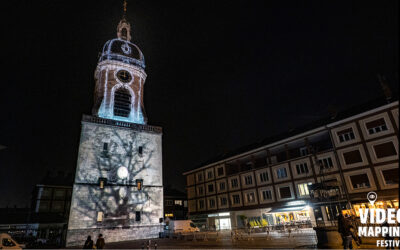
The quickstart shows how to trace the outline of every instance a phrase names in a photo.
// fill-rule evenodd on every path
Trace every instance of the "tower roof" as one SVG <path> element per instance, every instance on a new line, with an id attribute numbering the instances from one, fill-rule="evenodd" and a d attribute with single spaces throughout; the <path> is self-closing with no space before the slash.
<path id="1" fill-rule="evenodd" d="M 115 38 L 106 42 L 103 48 L 102 53 L 99 59 L 99 62 L 107 60 L 112 60 L 134 65 L 138 66 L 144 69 L 145 67 L 145 62 L 143 54 L 139 48 L 134 44 L 127 40 L 120 38 Z"/>
<path id="2" fill-rule="evenodd" d="M 117 38 L 107 41 L 103 47 L 102 53 L 99 59 L 99 62 L 107 60 L 113 60 L 121 62 L 138 66 L 144 69 L 145 67 L 144 57 L 138 46 L 130 42 L 131 40 L 131 26 L 126 18 L 127 4 L 126 0 L 124 0 L 123 9 L 123 16 L 119 23 L 117 27 Z"/>

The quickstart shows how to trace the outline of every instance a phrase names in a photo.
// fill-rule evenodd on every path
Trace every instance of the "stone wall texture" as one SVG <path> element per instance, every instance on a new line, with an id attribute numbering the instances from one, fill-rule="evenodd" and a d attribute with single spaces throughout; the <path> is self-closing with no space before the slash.
<path id="1" fill-rule="evenodd" d="M 82 245 L 88 235 L 96 238 L 99 233 L 103 234 L 107 242 L 111 242 L 138 239 L 144 239 L 157 237 L 162 229 L 158 219 L 163 217 L 162 156 L 161 133 L 149 132 L 120 127 L 88 122 L 83 122 L 76 174 L 73 190 L 67 237 L 67 246 L 77 246 Z M 136 185 L 136 179 L 143 179 L 143 188 L 139 191 Z M 103 188 L 99 186 L 100 180 L 106 180 Z"/>

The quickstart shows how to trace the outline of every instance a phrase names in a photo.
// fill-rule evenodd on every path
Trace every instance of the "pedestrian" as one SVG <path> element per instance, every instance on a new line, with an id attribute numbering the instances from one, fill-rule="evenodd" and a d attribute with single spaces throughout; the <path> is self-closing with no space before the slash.
<path id="1" fill-rule="evenodd" d="M 340 213 L 337 218 L 338 222 L 338 231 L 341 236 L 342 240 L 342 245 L 344 246 L 345 239 L 344 236 L 344 226 L 345 222 L 344 221 L 345 219 L 342 213 Z"/>
<path id="2" fill-rule="evenodd" d="M 93 247 L 93 239 L 92 241 L 90 234 L 88 237 L 87 235 L 87 239 L 84 244 L 83 249 L 92 249 Z"/>
<path id="3" fill-rule="evenodd" d="M 99 234 L 96 242 L 96 248 L 99 249 L 103 249 L 105 245 L 105 241 L 102 234 Z"/>
<path id="4" fill-rule="evenodd" d="M 353 238 L 354 228 L 349 217 L 346 217 L 343 222 L 343 233 L 344 241 L 343 245 L 344 249 L 353 249 L 353 245 L 352 242 Z"/>
<path id="5" fill-rule="evenodd" d="M 358 233 L 358 228 L 361 226 L 356 216 L 355 215 L 351 215 L 349 219 L 350 219 L 351 224 L 353 228 L 352 230 L 352 234 L 353 238 L 357 245 L 358 246 L 360 246 L 362 242 L 361 239 L 361 237 L 359 237 L 357 231 Z"/>
<path id="6" fill-rule="evenodd" d="M 158 246 L 156 241 L 154 244 L 154 249 L 157 249 L 157 245 Z"/>

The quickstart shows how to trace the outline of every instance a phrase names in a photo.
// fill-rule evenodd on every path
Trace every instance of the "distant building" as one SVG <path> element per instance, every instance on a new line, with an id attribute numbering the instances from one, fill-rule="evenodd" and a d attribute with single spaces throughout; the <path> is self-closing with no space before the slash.
<path id="1" fill-rule="evenodd" d="M 32 192 L 31 203 L 31 208 L 6 208 L 0 209 L 0 233 L 3 232 L 11 234 L 14 237 L 22 240 L 30 236 L 34 238 L 46 239 L 47 242 L 60 246 L 65 242 L 66 232 L 70 206 L 73 176 L 70 174 L 64 175 L 64 172 L 59 172 L 55 175 L 51 175 L 49 171 L 46 176 L 40 181 L 40 184 L 36 184 Z"/>
<path id="2" fill-rule="evenodd" d="M 188 206 L 187 201 L 187 197 L 186 193 L 184 193 L 178 190 L 170 188 L 165 188 L 164 193 L 164 219 L 169 218 L 169 219 L 178 220 L 183 220 L 187 219 Z"/>
<path id="3" fill-rule="evenodd" d="M 32 193 L 32 198 L 30 222 L 30 229 L 33 235 L 39 238 L 50 239 L 55 239 L 59 236 L 63 242 L 65 241 L 67 225 L 68 221 L 72 192 L 73 175 L 71 174 L 64 176 L 62 172 L 58 172 L 56 176 L 47 175 L 41 182 L 42 183 L 36 185 Z"/>
<path id="4" fill-rule="evenodd" d="M 367 192 L 374 191 L 378 194 L 377 207 L 398 207 L 399 185 L 399 148 L 398 144 L 399 118 L 399 102 L 395 101 L 387 104 L 377 101 L 335 115 L 317 123 L 275 138 L 268 139 L 259 144 L 222 156 L 186 173 L 189 216 L 194 222 L 209 228 L 222 229 L 249 227 L 261 227 L 266 225 L 299 224 L 307 225 L 330 224 L 340 212 L 348 212 L 348 208 L 370 207 L 366 198 Z"/>

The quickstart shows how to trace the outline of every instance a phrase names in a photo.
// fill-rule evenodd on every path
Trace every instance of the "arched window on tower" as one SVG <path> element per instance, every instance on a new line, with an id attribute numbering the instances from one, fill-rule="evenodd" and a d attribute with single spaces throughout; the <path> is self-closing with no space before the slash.
<path id="1" fill-rule="evenodd" d="M 126 117 L 130 117 L 129 116 L 131 109 L 131 95 L 127 89 L 123 88 L 119 88 L 119 89 L 115 91 L 114 98 L 114 116 Z"/>
<path id="2" fill-rule="evenodd" d="M 125 28 L 124 27 L 121 31 L 121 36 L 123 39 L 127 39 L 127 29 Z"/>

